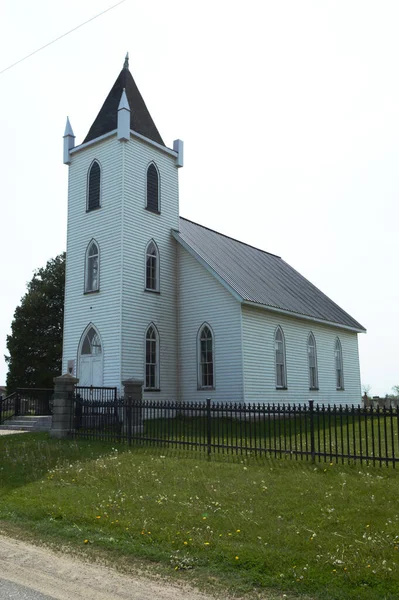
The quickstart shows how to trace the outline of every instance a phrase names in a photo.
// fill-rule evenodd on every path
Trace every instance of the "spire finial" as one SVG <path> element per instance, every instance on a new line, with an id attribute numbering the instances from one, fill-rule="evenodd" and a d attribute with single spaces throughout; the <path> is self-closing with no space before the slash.
<path id="1" fill-rule="evenodd" d="M 129 69 L 129 54 L 127 51 L 123 67 L 125 69 Z"/>

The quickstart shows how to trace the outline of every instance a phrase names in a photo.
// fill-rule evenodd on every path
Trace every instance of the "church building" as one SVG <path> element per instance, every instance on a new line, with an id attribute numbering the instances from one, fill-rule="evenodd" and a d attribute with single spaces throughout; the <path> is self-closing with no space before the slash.
<path id="1" fill-rule="evenodd" d="M 63 359 L 63 371 L 77 376 L 82 386 L 115 386 L 121 391 L 122 381 L 132 378 L 143 380 L 144 399 L 202 401 L 209 397 L 216 401 L 300 403 L 310 400 L 333 404 L 359 404 L 361 392 L 357 334 L 366 331 L 360 324 L 279 257 L 236 240 L 179 216 L 178 170 L 183 166 L 183 141 L 175 140 L 172 148 L 166 146 L 131 75 L 127 57 L 122 69 L 83 142 L 78 147 L 68 119 L 64 137 L 64 163 L 69 165 L 67 247 Z"/>

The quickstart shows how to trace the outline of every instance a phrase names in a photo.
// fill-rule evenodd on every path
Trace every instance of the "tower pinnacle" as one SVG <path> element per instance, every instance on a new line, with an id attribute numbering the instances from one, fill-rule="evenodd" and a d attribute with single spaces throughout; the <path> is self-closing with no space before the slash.
<path id="1" fill-rule="evenodd" d="M 129 54 L 127 51 L 123 67 L 125 69 L 129 69 Z"/>

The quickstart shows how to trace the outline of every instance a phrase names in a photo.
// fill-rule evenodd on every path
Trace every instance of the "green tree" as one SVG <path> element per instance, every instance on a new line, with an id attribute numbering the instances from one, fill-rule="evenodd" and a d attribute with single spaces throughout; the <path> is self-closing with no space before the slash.
<path id="1" fill-rule="evenodd" d="M 11 335 L 7 336 L 7 348 L 10 355 L 4 357 L 9 367 L 7 377 L 7 392 L 10 393 L 18 387 L 53 387 L 53 378 L 61 374 L 62 344 L 65 281 L 65 252 L 48 261 L 45 267 L 37 270 L 27 286 L 27 291 L 21 300 L 21 304 L 16 308 L 11 328 Z"/>

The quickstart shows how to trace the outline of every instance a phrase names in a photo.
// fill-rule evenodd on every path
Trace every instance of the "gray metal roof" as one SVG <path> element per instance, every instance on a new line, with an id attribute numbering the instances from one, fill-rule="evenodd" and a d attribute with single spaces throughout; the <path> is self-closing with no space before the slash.
<path id="1" fill-rule="evenodd" d="M 271 309 L 290 313 L 319 321 L 323 321 L 359 331 L 365 331 L 365 328 L 283 260 L 279 257 L 248 245 L 180 217 L 180 231 L 175 233 L 175 238 L 190 250 L 214 272 L 242 301 L 254 303 Z"/>

